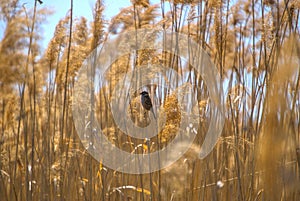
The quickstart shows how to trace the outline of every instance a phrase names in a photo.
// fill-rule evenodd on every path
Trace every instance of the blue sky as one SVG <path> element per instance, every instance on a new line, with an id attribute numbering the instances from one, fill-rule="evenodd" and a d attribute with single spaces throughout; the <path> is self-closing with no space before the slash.
<path id="1" fill-rule="evenodd" d="M 43 0 L 43 4 L 37 6 L 42 7 L 47 7 L 55 11 L 54 13 L 47 18 L 47 22 L 44 25 L 44 38 L 42 44 L 43 48 L 45 48 L 52 37 L 55 29 L 55 27 L 59 20 L 65 16 L 70 8 L 70 0 Z M 93 17 L 92 12 L 93 14 L 93 8 L 96 0 L 73 0 L 73 14 L 74 18 L 82 16 L 88 19 L 88 21 L 91 21 Z M 107 21 L 113 16 L 119 13 L 120 9 L 131 5 L 130 0 L 104 0 L 104 7 L 105 5 L 104 16 Z M 20 0 L 20 5 L 25 4 L 25 6 L 28 10 L 32 8 L 34 4 L 34 0 Z M 4 28 L 1 26 L 0 30 Z"/>

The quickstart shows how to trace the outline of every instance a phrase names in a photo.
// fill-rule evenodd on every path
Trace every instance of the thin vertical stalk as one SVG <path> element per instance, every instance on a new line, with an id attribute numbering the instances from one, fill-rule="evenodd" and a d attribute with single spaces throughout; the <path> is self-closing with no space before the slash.
<path id="1" fill-rule="evenodd" d="M 61 136 L 60 135 L 61 152 L 60 161 L 62 165 L 63 163 L 64 143 L 63 144 L 64 138 L 64 133 L 65 125 L 67 128 L 67 119 L 65 123 L 66 115 L 67 99 L 68 99 L 67 95 L 68 93 L 68 78 L 69 74 L 70 56 L 71 52 L 72 36 L 73 16 L 73 0 L 70 0 L 70 20 L 68 44 L 67 54 L 67 58 L 66 71 L 64 81 L 64 87 L 63 106 L 62 111 L 61 128 L 60 132 Z M 61 178 L 60 179 L 60 197 L 61 201 L 65 200 L 64 199 L 64 194 L 63 190 L 64 178 L 63 168 L 61 168 L 60 173 Z M 65 124 L 66 122 L 66 126 Z"/>

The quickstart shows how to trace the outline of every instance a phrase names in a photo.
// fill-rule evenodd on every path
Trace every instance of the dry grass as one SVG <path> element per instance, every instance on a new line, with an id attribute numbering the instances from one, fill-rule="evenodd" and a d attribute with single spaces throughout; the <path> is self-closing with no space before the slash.
<path id="1" fill-rule="evenodd" d="M 94 10 L 94 21 L 90 24 L 85 18 L 73 19 L 72 12 L 58 22 L 55 33 L 45 52 L 41 53 L 39 45 L 41 38 L 40 25 L 48 11 L 44 9 L 36 9 L 42 5 L 36 4 L 32 11 L 26 10 L 16 1 L 9 3 L 0 0 L 1 19 L 5 25 L 5 31 L 0 44 L 0 196 L 2 201 L 25 200 L 189 200 L 265 200 L 300 200 L 300 87 L 300 80 L 299 1 L 246 1 L 242 0 L 234 2 L 224 1 L 162 1 L 156 6 L 145 0 L 134 0 L 132 6 L 125 8 L 110 21 L 109 28 L 105 28 L 102 13 L 104 8 L 101 0 L 97 0 Z M 72 116 L 73 90 L 76 75 L 85 57 L 98 45 L 105 41 L 107 35 L 139 28 L 163 28 L 188 34 L 206 50 L 220 72 L 226 91 L 226 120 L 222 135 L 212 153 L 202 161 L 197 158 L 198 154 L 210 121 L 209 94 L 203 79 L 190 76 L 188 82 L 195 86 L 193 92 L 198 102 L 199 121 L 198 134 L 192 147 L 174 164 L 162 170 L 150 174 L 136 175 L 125 174 L 108 168 L 95 160 L 86 152 L 77 135 Z M 87 113 L 88 117 L 93 118 L 91 111 L 96 111 L 96 119 L 100 121 L 102 130 L 115 145 L 129 152 L 145 153 L 157 150 L 167 145 L 174 137 L 179 128 L 180 116 L 180 105 L 176 96 L 169 91 L 161 91 L 158 86 L 147 86 L 153 90 L 157 87 L 156 101 L 165 111 L 166 123 L 157 138 L 151 139 L 151 144 L 126 135 L 116 127 L 108 106 L 114 86 L 124 74 L 140 65 L 151 63 L 168 65 L 180 74 L 186 72 L 195 73 L 189 66 L 176 56 L 167 53 L 145 50 L 131 55 L 125 55 L 112 64 L 105 76 L 108 85 L 92 96 L 97 108 L 91 107 Z M 138 117 L 141 113 L 138 95 L 132 97 L 132 119 L 142 121 L 136 123 L 143 126 L 148 124 Z"/>

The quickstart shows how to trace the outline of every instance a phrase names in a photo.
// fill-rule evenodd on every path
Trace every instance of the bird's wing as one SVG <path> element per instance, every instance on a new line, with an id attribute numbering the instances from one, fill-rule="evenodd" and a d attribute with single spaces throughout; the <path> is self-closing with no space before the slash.
<path id="1" fill-rule="evenodd" d="M 152 103 L 150 97 L 149 96 L 144 98 L 146 99 L 144 100 L 146 105 L 151 106 L 152 108 Z"/>

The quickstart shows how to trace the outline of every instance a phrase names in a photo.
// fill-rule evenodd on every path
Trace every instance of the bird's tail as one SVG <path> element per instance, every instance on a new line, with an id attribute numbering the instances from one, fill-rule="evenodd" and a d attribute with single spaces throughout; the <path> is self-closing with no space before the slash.
<path id="1" fill-rule="evenodd" d="M 153 107 L 150 109 L 155 119 L 156 119 L 156 116 L 154 112 Z"/>

